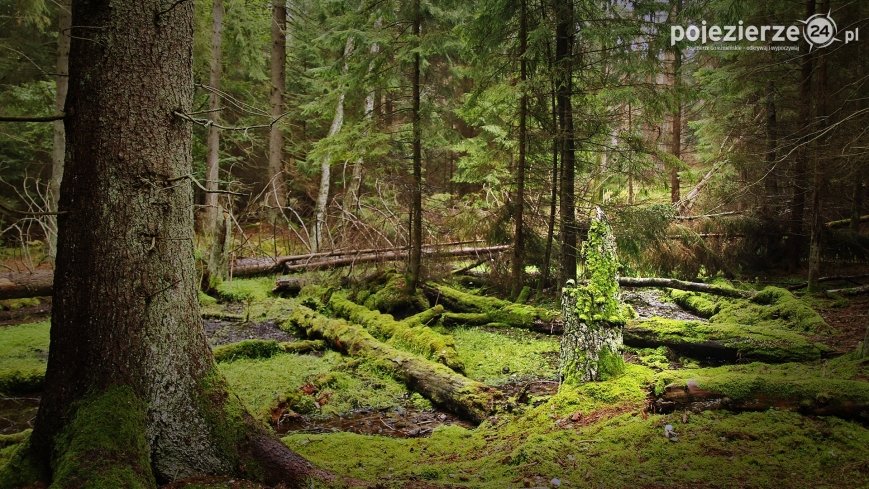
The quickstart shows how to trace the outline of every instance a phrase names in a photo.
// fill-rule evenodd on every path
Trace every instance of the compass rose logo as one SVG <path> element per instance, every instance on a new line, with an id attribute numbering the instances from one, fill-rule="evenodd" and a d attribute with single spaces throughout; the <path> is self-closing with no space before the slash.
<path id="1" fill-rule="evenodd" d="M 810 51 L 815 48 L 823 48 L 829 46 L 835 41 L 842 41 L 835 37 L 838 29 L 836 24 L 829 12 L 826 14 L 817 14 L 813 15 L 804 21 L 799 21 L 804 24 L 803 33 L 804 38 L 810 46 Z"/>

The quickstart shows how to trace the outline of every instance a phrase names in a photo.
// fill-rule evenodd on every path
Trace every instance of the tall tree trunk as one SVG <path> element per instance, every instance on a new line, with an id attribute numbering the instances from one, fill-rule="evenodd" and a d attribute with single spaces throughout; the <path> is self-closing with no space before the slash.
<path id="1" fill-rule="evenodd" d="M 799 110 L 799 122 L 802 126 L 800 130 L 801 134 L 798 144 L 801 145 L 797 152 L 794 167 L 793 191 L 790 208 L 790 255 L 791 265 L 797 267 L 803 254 L 804 244 L 803 221 L 808 180 L 807 173 L 809 154 L 808 141 L 812 131 L 811 110 L 813 59 L 813 53 L 804 48 L 802 52 L 801 71 L 801 78 L 799 90 L 800 103 Z M 815 14 L 815 0 L 806 0 L 806 19 Z"/>
<path id="2" fill-rule="evenodd" d="M 769 79 L 766 89 L 766 122 L 765 126 L 767 148 L 765 158 L 766 161 L 764 181 L 764 206 L 763 213 L 766 218 L 773 219 L 776 202 L 778 198 L 778 182 L 776 168 L 777 146 L 778 142 L 777 137 L 777 117 L 775 101 L 775 86 L 773 81 Z"/>
<path id="3" fill-rule="evenodd" d="M 328 151 L 321 161 L 321 176 L 320 185 L 315 207 L 314 240 L 310 249 L 314 254 L 322 248 L 323 235 L 327 225 L 326 218 L 330 187 L 332 156 Z M 346 92 L 343 87 L 339 93 L 334 116 L 328 133 L 327 138 L 336 136 L 342 128 L 344 119 L 344 103 Z M 353 50 L 354 43 L 352 37 L 348 37 L 343 53 L 344 62 L 341 76 L 346 76 L 348 69 L 347 61 Z"/>
<path id="4" fill-rule="evenodd" d="M 819 140 L 812 159 L 812 208 L 810 230 L 810 241 L 808 267 L 807 290 L 812 293 L 817 290 L 821 264 L 821 240 L 824 227 L 821 213 L 822 197 L 825 185 L 825 174 L 824 167 L 830 164 L 829 153 L 827 146 L 828 139 L 825 135 Z M 823 131 L 829 124 L 828 93 L 827 52 L 821 52 L 818 57 L 816 98 L 817 104 L 818 130 Z M 823 0 L 821 4 L 821 12 L 829 12 L 829 0 Z"/>
<path id="5" fill-rule="evenodd" d="M 277 120 L 284 112 L 284 92 L 286 84 L 286 39 L 287 15 L 286 0 L 273 0 L 272 6 L 270 72 L 271 78 L 270 105 L 272 121 Z M 286 187 L 283 169 L 283 151 L 284 137 L 282 126 L 276 122 L 271 125 L 269 135 L 269 148 L 268 175 L 270 183 L 267 193 L 266 202 L 269 206 L 285 207 L 286 203 Z"/>
<path id="6" fill-rule="evenodd" d="M 558 134 L 561 144 L 560 216 L 561 252 L 561 266 L 560 281 L 561 285 L 576 277 L 577 253 L 577 243 L 575 215 L 575 148 L 572 106 L 572 89 L 574 28 L 574 13 L 572 0 L 558 0 L 556 7 L 556 68 L 559 78 L 557 92 L 559 127 Z"/>
<path id="7" fill-rule="evenodd" d="M 680 92 L 681 88 L 681 75 L 682 55 L 679 46 L 673 46 L 673 73 L 672 88 L 674 93 L 675 103 L 675 107 L 672 116 L 672 128 L 670 150 L 671 154 L 677 159 L 681 159 L 681 140 L 682 118 L 682 108 Z M 680 201 L 680 185 L 679 168 L 674 165 L 670 170 L 670 179 L 671 203 L 676 204 Z M 681 0 L 676 0 L 675 5 L 675 12 L 677 16 L 681 8 Z"/>
<path id="8" fill-rule="evenodd" d="M 69 95 L 66 106 L 67 165 L 61 191 L 58 246 L 49 354 L 45 385 L 28 454 L 51 469 L 54 487 L 155 487 L 155 480 L 170 481 L 195 475 L 241 473 L 275 483 L 281 479 L 298 488 L 313 468 L 269 436 L 245 412 L 238 399 L 226 392 L 226 384 L 214 363 L 200 322 L 193 254 L 193 192 L 190 184 L 179 184 L 191 171 L 191 125 L 173 114 L 177 110 L 189 112 L 193 96 L 192 70 L 193 2 L 180 2 L 168 9 L 163 1 L 82 0 L 74 3 L 72 34 Z"/>
<path id="9" fill-rule="evenodd" d="M 525 187 L 527 129 L 527 110 L 528 98 L 526 90 L 527 70 L 526 56 L 527 44 L 527 9 L 526 0 L 520 0 L 520 53 L 520 84 L 519 125 L 518 134 L 519 142 L 517 166 L 517 173 L 516 194 L 514 198 L 514 223 L 515 227 L 513 249 L 513 255 L 511 265 L 513 289 L 511 294 L 514 298 L 518 296 L 523 287 L 524 255 L 525 242 L 523 222 Z"/>
<path id="10" fill-rule="evenodd" d="M 407 286 L 410 291 L 414 291 L 420 282 L 422 234 L 422 205 L 421 201 L 422 179 L 421 144 L 420 91 L 421 63 L 420 54 L 417 49 L 414 54 L 412 81 L 412 159 L 413 173 L 410 208 L 410 254 Z M 416 46 L 420 46 L 421 25 L 420 0 L 414 0 L 413 7 L 413 34 L 416 39 Z"/>
<path id="11" fill-rule="evenodd" d="M 854 180 L 852 190 L 852 200 L 851 217 L 849 226 L 851 230 L 856 233 L 859 229 L 863 203 L 863 198 L 865 191 L 865 185 L 864 181 L 866 177 L 866 168 L 863 162 L 857 162 L 858 166 Z"/>
<path id="12" fill-rule="evenodd" d="M 71 0 L 58 0 L 58 33 L 55 75 L 56 94 L 55 99 L 55 108 L 58 113 L 64 112 L 65 104 L 68 88 L 68 74 L 70 43 L 70 34 L 72 14 L 71 9 Z M 61 184 L 63 176 L 65 155 L 65 143 L 64 122 L 60 120 L 53 123 L 52 172 L 49 187 L 49 212 L 57 212 Z M 57 220 L 55 216 L 49 216 L 48 249 L 48 257 L 52 261 L 56 258 L 57 232 Z"/>
<path id="13" fill-rule="evenodd" d="M 211 124 L 208 128 L 206 156 L 205 208 L 203 213 L 204 219 L 201 229 L 207 234 L 213 233 L 218 224 L 218 220 L 222 213 L 218 207 L 218 194 L 214 192 L 218 189 L 219 173 L 220 129 Z M 223 21 L 225 10 L 223 0 L 212 0 L 212 22 L 211 53 L 209 77 L 209 84 L 211 88 L 209 92 L 209 110 L 210 118 L 216 122 L 220 122 L 220 106 L 221 102 L 220 91 L 222 72 L 222 41 Z"/>
<path id="14" fill-rule="evenodd" d="M 363 177 L 363 169 L 364 159 L 360 156 L 355 162 L 352 169 L 351 182 L 347 190 L 347 197 L 345 203 L 345 209 L 354 214 L 359 212 L 360 204 L 360 195 Z M 367 93 L 365 101 L 365 118 L 367 126 L 365 130 L 365 135 L 369 134 L 374 125 L 375 102 L 377 98 L 377 90 L 372 86 Z M 369 51 L 372 59 L 369 64 L 367 72 L 370 76 L 377 54 L 381 51 L 379 44 L 375 42 L 371 46 Z M 374 24 L 374 29 L 380 29 L 382 21 L 379 17 Z"/>

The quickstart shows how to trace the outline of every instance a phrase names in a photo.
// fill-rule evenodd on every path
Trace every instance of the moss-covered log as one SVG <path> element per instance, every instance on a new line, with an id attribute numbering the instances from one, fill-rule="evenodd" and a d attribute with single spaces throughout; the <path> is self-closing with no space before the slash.
<path id="1" fill-rule="evenodd" d="M 641 277 L 620 277 L 618 280 L 620 286 L 627 287 L 656 287 L 669 288 L 696 292 L 700 292 L 728 297 L 739 298 L 753 298 L 754 292 L 734 288 L 720 285 L 697 282 L 689 282 L 675 279 L 652 277 L 645 278 Z"/>
<path id="2" fill-rule="evenodd" d="M 468 293 L 443 284 L 433 283 L 428 283 L 423 288 L 433 303 L 441 303 L 449 310 L 460 313 L 483 313 L 489 318 L 485 323 L 475 320 L 474 324 L 501 323 L 510 326 L 545 332 L 552 332 L 554 328 L 560 330 L 560 317 L 558 313 L 551 310 L 529 305 L 522 305 L 492 297 Z M 445 322 L 454 322 L 459 316 L 449 316 L 447 312 L 443 318 Z"/>
<path id="3" fill-rule="evenodd" d="M 659 374 L 654 392 L 654 406 L 657 411 L 668 412 L 679 409 L 686 409 L 696 411 L 711 409 L 727 409 L 735 411 L 763 411 L 771 408 L 795 411 L 805 414 L 818 415 L 829 415 L 869 422 L 869 384 L 864 381 L 823 376 L 822 367 L 814 369 L 801 365 L 772 366 L 763 364 L 744 365 L 713 368 L 663 372 Z"/>
<path id="4" fill-rule="evenodd" d="M 665 346 L 680 354 L 700 359 L 733 362 L 741 360 L 756 360 L 774 363 L 816 360 L 830 354 L 831 350 L 824 345 L 812 342 L 801 334 L 786 330 L 761 326 L 747 326 L 732 324 L 720 324 L 659 318 L 631 321 L 624 330 L 624 341 L 626 345 L 639 348 Z"/>
<path id="5" fill-rule="evenodd" d="M 440 305 L 435 305 L 435 306 L 412 316 L 408 317 L 400 322 L 410 325 L 429 325 L 437 322 L 444 313 L 444 308 Z"/>
<path id="6" fill-rule="evenodd" d="M 213 349 L 213 354 L 216 361 L 221 362 L 226 362 L 244 358 L 268 358 L 279 353 L 305 353 L 324 350 L 326 346 L 324 342 L 320 340 L 305 340 L 289 342 L 279 342 L 275 340 L 249 339 L 238 342 L 218 346 Z"/>
<path id="7" fill-rule="evenodd" d="M 361 327 L 339 319 L 328 318 L 304 306 L 297 306 L 284 326 L 286 328 L 300 328 L 312 337 L 323 338 L 334 348 L 351 355 L 365 356 L 393 372 L 395 377 L 436 404 L 461 416 L 476 422 L 481 422 L 496 411 L 502 399 L 502 394 L 498 390 L 458 374 L 443 365 L 429 361 L 417 355 L 404 352 L 379 341 Z"/>
<path id="8" fill-rule="evenodd" d="M 331 295 L 328 304 L 334 314 L 366 328 L 372 335 L 381 340 L 388 341 L 395 346 L 420 355 L 443 364 L 459 372 L 464 372 L 464 367 L 455 348 L 454 341 L 450 336 L 438 333 L 427 327 L 420 324 L 415 326 L 402 321 L 398 321 L 388 314 L 382 314 L 350 301 L 344 294 L 336 293 Z"/>

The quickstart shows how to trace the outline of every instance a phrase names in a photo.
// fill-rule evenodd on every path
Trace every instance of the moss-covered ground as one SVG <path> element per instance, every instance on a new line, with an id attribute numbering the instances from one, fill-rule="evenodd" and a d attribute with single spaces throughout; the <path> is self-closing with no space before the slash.
<path id="1" fill-rule="evenodd" d="M 810 354 L 789 363 L 750 363 L 702 369 L 664 347 L 628 349 L 625 373 L 607 381 L 562 386 L 558 392 L 535 397 L 532 403 L 514 398 L 504 409 L 474 429 L 448 424 L 420 432 L 429 436 L 398 438 L 342 432 L 316 434 L 291 432 L 282 441 L 320 467 L 386 488 L 427 487 L 507 488 L 518 487 L 689 488 L 801 488 L 806 487 L 869 488 L 869 430 L 865 425 L 831 416 L 806 416 L 793 410 L 773 409 L 756 412 L 715 411 L 655 413 L 648 400 L 668 384 L 692 381 L 736 399 L 772 394 L 815 399 L 847 390 L 853 399 L 869 399 L 869 363 L 854 353 L 824 360 L 814 340 L 825 331 L 806 301 L 768 289 L 753 301 L 727 300 L 694 294 L 693 307 L 711 319 L 708 323 L 659 320 L 663 336 L 685 339 L 704 333 L 707 339 L 720 339 L 724 331 L 753 348 L 777 348 L 788 353 L 812 350 Z M 292 344 L 280 339 L 236 341 L 217 347 L 218 367 L 232 389 L 257 419 L 274 424 L 287 413 L 326 419 L 360 410 L 432 409 L 431 405 L 376 364 L 329 350 L 321 343 L 303 345 L 301 334 Z M 452 339 L 467 377 L 505 389 L 537 379 L 556 379 L 559 338 L 514 328 L 466 326 L 435 329 Z M 296 301 L 272 296 L 268 278 L 223 283 L 215 297 L 199 297 L 207 312 L 242 325 L 284 320 Z M 11 379 L 42 378 L 48 345 L 47 322 L 0 327 L 0 386 L 39 386 Z M 88 401 L 94 416 L 77 420 L 66 439 L 73 455 L 81 452 L 75 430 L 86 433 L 113 402 L 134 425 L 142 413 L 120 391 Z M 29 470 L 21 454 L 26 447 L 27 432 L 0 436 L 0 475 Z M 96 443 L 104 443 L 133 462 L 117 480 L 134 482 L 140 463 L 136 455 L 97 436 Z M 180 487 L 260 487 L 246 482 L 204 479 Z M 117 440 L 137 450 L 143 441 L 129 429 Z M 664 436 L 668 424 L 677 437 Z M 67 474 L 72 481 L 87 474 Z"/>

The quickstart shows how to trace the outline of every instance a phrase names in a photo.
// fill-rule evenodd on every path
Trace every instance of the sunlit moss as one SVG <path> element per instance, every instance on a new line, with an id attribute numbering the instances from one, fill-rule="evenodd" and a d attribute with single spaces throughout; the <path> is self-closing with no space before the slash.
<path id="1" fill-rule="evenodd" d="M 459 328 L 452 331 L 459 357 L 465 366 L 466 375 L 472 379 L 494 385 L 499 385 L 514 379 L 536 378 L 553 379 L 557 377 L 557 368 L 559 345 L 557 337 L 546 336 L 515 329 L 506 329 L 502 332 L 493 332 L 478 328 Z"/>
<path id="2" fill-rule="evenodd" d="M 35 391 L 41 387 L 46 366 L 49 342 L 49 322 L 44 322 L 24 324 L 0 328 L 0 392 L 10 394 Z"/>

